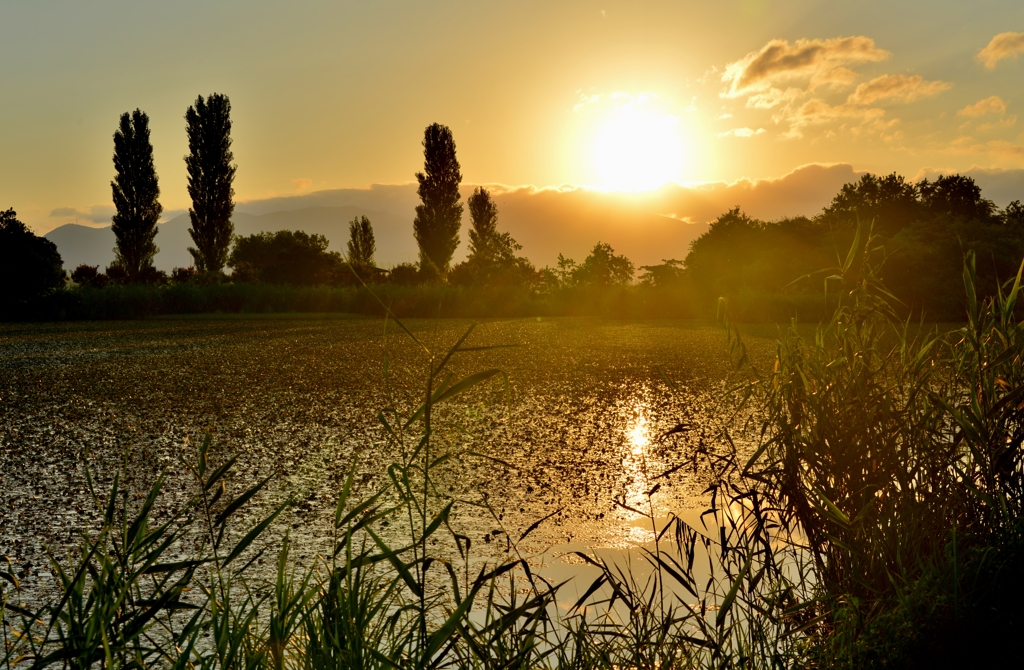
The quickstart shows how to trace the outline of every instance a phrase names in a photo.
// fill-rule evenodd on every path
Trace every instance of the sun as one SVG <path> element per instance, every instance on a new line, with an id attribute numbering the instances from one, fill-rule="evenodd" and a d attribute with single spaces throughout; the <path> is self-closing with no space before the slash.
<path id="1" fill-rule="evenodd" d="M 647 110 L 626 109 L 616 111 L 596 133 L 593 144 L 593 166 L 602 186 L 609 189 L 630 191 L 655 189 L 665 183 L 679 179 L 683 170 L 686 154 L 678 117 L 658 114 Z"/>

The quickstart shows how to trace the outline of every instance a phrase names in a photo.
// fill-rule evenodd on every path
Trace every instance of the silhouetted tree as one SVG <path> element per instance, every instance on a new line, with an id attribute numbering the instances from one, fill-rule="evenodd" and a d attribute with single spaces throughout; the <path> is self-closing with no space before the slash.
<path id="1" fill-rule="evenodd" d="M 962 289 L 963 252 L 973 251 L 977 260 L 978 291 L 983 295 L 991 293 L 1000 282 L 1015 275 L 1024 254 L 1024 225 L 1005 225 L 1024 221 L 1024 210 L 1018 202 L 999 212 L 991 201 L 985 199 L 973 179 L 958 174 L 912 184 L 897 174 L 882 177 L 866 175 L 842 188 L 822 214 L 812 219 L 798 217 L 769 222 L 752 219 L 736 208 L 720 216 L 703 235 L 694 241 L 684 263 L 688 280 L 711 309 L 720 295 L 735 299 L 732 303 L 756 318 L 773 313 L 778 319 L 787 317 L 782 311 L 799 308 L 805 317 L 824 307 L 824 276 L 815 272 L 842 262 L 841 251 L 850 248 L 856 220 L 874 223 L 874 232 L 883 236 L 872 249 L 885 285 L 911 311 L 933 318 L 959 318 L 963 313 L 954 298 Z"/>
<path id="2" fill-rule="evenodd" d="M 186 284 L 194 280 L 199 275 L 193 265 L 186 268 L 180 267 L 173 268 L 170 274 L 170 281 L 177 284 Z"/>
<path id="3" fill-rule="evenodd" d="M 409 263 L 400 263 L 392 268 L 388 273 L 387 279 L 389 283 L 404 286 L 412 286 L 420 283 L 421 277 L 420 273 L 415 264 Z"/>
<path id="4" fill-rule="evenodd" d="M 158 250 L 154 240 L 157 233 L 157 224 L 163 209 L 158 200 L 160 191 L 154 165 L 148 116 L 137 108 L 133 113 L 121 114 L 119 127 L 114 136 L 114 150 L 113 159 L 116 175 L 111 184 L 115 213 L 112 220 L 112 230 L 116 239 L 115 256 L 117 263 L 125 269 L 130 281 L 139 281 L 149 268 L 153 268 L 153 259 Z"/>
<path id="5" fill-rule="evenodd" d="M 477 187 L 468 199 L 471 221 L 471 227 L 469 231 L 469 258 L 487 262 L 493 261 L 494 256 L 493 249 L 496 233 L 498 213 L 497 207 L 487 190 L 482 187 Z"/>
<path id="6" fill-rule="evenodd" d="M 997 209 L 993 202 L 982 197 L 980 188 L 971 177 L 956 174 L 947 176 L 939 176 L 933 183 L 926 179 L 918 183 L 917 188 L 922 206 L 934 215 L 947 215 L 984 223 L 995 223 L 997 219 Z"/>
<path id="7" fill-rule="evenodd" d="M 1017 226 L 1024 226 L 1024 207 L 1020 200 L 1015 200 L 1007 205 L 1003 212 L 1002 217 L 1004 223 L 1008 225 Z"/>
<path id="8" fill-rule="evenodd" d="M 101 288 L 107 284 L 107 276 L 99 271 L 99 266 L 90 266 L 86 264 L 81 264 L 72 271 L 70 276 L 73 282 L 80 286 L 92 286 L 97 288 Z"/>
<path id="9" fill-rule="evenodd" d="M 590 254 L 578 268 L 576 274 L 577 283 L 595 285 L 624 285 L 629 284 L 633 281 L 634 271 L 633 263 L 624 255 L 615 255 L 614 250 L 609 244 L 598 242 L 592 250 Z"/>
<path id="10" fill-rule="evenodd" d="M 349 224 L 350 238 L 348 242 L 348 260 L 351 265 L 356 268 L 371 267 L 375 265 L 374 257 L 375 253 L 375 238 L 370 220 L 365 215 L 353 219 Z"/>
<path id="11" fill-rule="evenodd" d="M 448 127 L 435 123 L 426 128 L 423 142 L 425 163 L 423 172 L 415 174 L 419 184 L 418 193 L 422 203 L 416 207 L 416 216 L 414 222 L 414 234 L 419 247 L 421 272 L 443 280 L 449 269 L 451 259 L 458 245 L 463 207 L 460 201 L 459 186 L 462 178 L 452 134 Z"/>
<path id="12" fill-rule="evenodd" d="M 266 232 L 236 238 L 229 262 L 234 269 L 233 278 L 237 281 L 260 281 L 270 283 L 298 285 L 328 285 L 338 283 L 343 275 L 343 261 L 339 253 L 327 251 L 329 242 L 325 236 L 296 231 L 283 230 L 272 233 Z"/>
<path id="13" fill-rule="evenodd" d="M 643 274 L 639 279 L 639 284 L 660 289 L 676 287 L 684 281 L 685 271 L 683 267 L 683 261 L 675 259 L 663 259 L 662 264 L 650 266 L 640 266 Z"/>
<path id="14" fill-rule="evenodd" d="M 23 222 L 19 221 L 13 208 L 0 213 L 0 309 L 6 310 L 43 295 L 63 285 L 65 278 L 61 256 L 53 242 L 34 234 Z"/>
<path id="15" fill-rule="evenodd" d="M 854 228 L 857 220 L 873 221 L 876 233 L 891 235 L 921 217 L 923 212 L 916 187 L 902 176 L 895 173 L 882 177 L 868 173 L 863 175 L 858 182 L 845 184 L 822 213 L 822 220 L 828 223 L 845 223 Z"/>
<path id="16" fill-rule="evenodd" d="M 234 190 L 232 186 L 237 166 L 232 164 L 230 105 L 227 95 L 213 93 L 205 100 L 199 95 L 194 106 L 188 108 L 185 117 L 190 154 L 185 158 L 188 175 L 188 191 L 193 204 L 189 211 L 192 227 L 188 230 L 196 246 L 188 249 L 199 272 L 219 273 L 226 264 L 233 231 L 232 215 Z"/>
<path id="17" fill-rule="evenodd" d="M 471 219 L 469 253 L 467 259 L 453 268 L 449 279 L 454 283 L 466 285 L 479 284 L 532 284 L 537 272 L 527 258 L 515 256 L 523 248 L 507 232 L 497 232 L 498 209 L 486 188 L 478 187 L 468 199 Z"/>
<path id="18" fill-rule="evenodd" d="M 579 264 L 559 254 L 557 271 L 564 286 L 621 286 L 631 284 L 634 274 L 634 265 L 625 255 L 615 255 L 614 250 L 609 244 L 598 242 L 584 261 Z"/>
<path id="19" fill-rule="evenodd" d="M 119 264 L 115 261 L 108 266 L 105 271 L 105 275 L 108 283 L 117 284 L 121 285 L 126 284 L 130 281 L 126 270 Z"/>

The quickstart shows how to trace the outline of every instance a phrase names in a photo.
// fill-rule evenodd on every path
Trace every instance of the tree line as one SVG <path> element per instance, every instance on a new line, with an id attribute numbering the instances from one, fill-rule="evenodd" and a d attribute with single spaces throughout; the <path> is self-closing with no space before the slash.
<path id="1" fill-rule="evenodd" d="M 499 210 L 489 190 L 478 186 L 466 200 L 469 212 L 468 253 L 464 262 L 452 263 L 460 238 L 464 208 L 460 194 L 462 175 L 452 130 L 436 122 L 426 127 L 423 139 L 424 170 L 416 173 L 419 200 L 412 226 L 420 254 L 416 263 L 402 263 L 386 271 L 375 264 L 376 245 L 371 221 L 363 215 L 350 222 L 346 254 L 331 251 L 326 236 L 288 230 L 237 236 L 233 227 L 235 165 L 231 148 L 231 106 L 227 95 L 213 93 L 189 106 L 184 117 L 189 148 L 186 163 L 193 267 L 174 269 L 169 276 L 154 267 L 159 219 L 163 211 L 147 115 L 139 109 L 121 114 L 114 136 L 112 195 L 114 207 L 115 260 L 101 273 L 98 266 L 79 265 L 69 277 L 77 285 L 252 282 L 306 286 L 376 284 L 514 287 L 537 294 L 563 289 L 639 286 L 687 295 L 690 303 L 706 307 L 727 296 L 741 312 L 772 318 L 804 308 L 811 313 L 824 307 L 826 282 L 814 272 L 837 264 L 837 251 L 848 247 L 858 221 L 870 221 L 879 240 L 884 282 L 909 309 L 938 317 L 955 315 L 949 295 L 959 295 L 961 259 L 972 250 L 978 260 L 980 286 L 990 286 L 1014 274 L 1024 251 L 1024 207 L 1018 199 L 1002 210 L 983 197 L 980 188 L 969 176 L 951 175 L 913 183 L 895 173 L 885 176 L 868 174 L 844 186 L 819 215 L 763 221 L 750 217 L 737 207 L 722 214 L 693 242 L 686 257 L 639 268 L 605 243 L 597 242 L 582 263 L 560 255 L 555 267 L 536 268 L 521 252 L 522 246 L 507 232 L 499 230 Z M 9 293 L 6 302 L 22 302 L 62 287 L 67 281 L 55 245 L 34 235 L 8 210 L 0 221 L 3 285 L 19 287 Z"/>
<path id="2" fill-rule="evenodd" d="M 983 196 L 980 188 L 972 178 L 956 174 L 913 183 L 895 173 L 884 176 L 865 174 L 858 181 L 846 184 L 816 217 L 794 217 L 768 222 L 750 217 L 737 207 L 719 216 L 706 233 L 693 242 L 682 266 L 691 290 L 706 299 L 727 296 L 749 312 L 756 311 L 756 303 L 780 297 L 809 296 L 824 301 L 832 272 L 823 269 L 837 267 L 850 245 L 859 221 L 870 224 L 877 240 L 873 253 L 880 268 L 880 278 L 908 312 L 934 318 L 961 318 L 962 272 L 964 255 L 972 251 L 977 259 L 979 289 L 989 295 L 999 283 L 1015 276 L 1024 255 L 1024 207 L 1017 199 L 1001 210 Z"/>

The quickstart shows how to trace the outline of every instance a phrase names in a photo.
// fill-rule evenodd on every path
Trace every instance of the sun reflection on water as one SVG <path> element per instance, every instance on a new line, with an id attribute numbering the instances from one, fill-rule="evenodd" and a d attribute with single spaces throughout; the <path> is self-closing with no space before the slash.
<path id="1" fill-rule="evenodd" d="M 644 516 L 650 512 L 651 502 L 648 496 L 649 487 L 648 454 L 651 443 L 647 404 L 638 401 L 632 408 L 632 416 L 628 421 L 624 433 L 627 451 L 622 460 L 626 481 L 623 499 L 625 507 L 621 510 L 627 517 L 626 539 L 631 542 L 645 542 L 652 539 L 652 528 L 644 526 Z M 637 514 L 636 511 L 642 511 L 644 515 Z"/>
<path id="2" fill-rule="evenodd" d="M 627 437 L 632 448 L 632 453 L 635 457 L 643 455 L 650 443 L 647 424 L 647 419 L 643 411 L 644 407 L 638 406 L 637 411 L 637 415 L 631 427 L 627 432 Z"/>

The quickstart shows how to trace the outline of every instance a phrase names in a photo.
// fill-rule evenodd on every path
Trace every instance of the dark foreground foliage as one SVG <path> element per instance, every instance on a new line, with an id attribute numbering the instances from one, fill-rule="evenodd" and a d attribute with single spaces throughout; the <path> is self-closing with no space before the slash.
<path id="1" fill-rule="evenodd" d="M 967 325 L 948 333 L 928 332 L 898 319 L 876 272 L 877 242 L 862 226 L 844 262 L 829 272 L 840 305 L 810 338 L 795 327 L 780 334 L 774 364 L 763 371 L 750 364 L 735 324 L 729 324 L 730 342 L 742 379 L 727 392 L 718 428 L 665 473 L 643 472 L 646 504 L 626 508 L 649 521 L 656 539 L 640 552 L 653 571 L 649 579 L 582 553 L 576 557 L 601 569 L 599 577 L 574 602 L 532 572 L 509 537 L 507 560 L 470 570 L 471 544 L 458 528 L 458 508 L 488 502 L 455 500 L 434 484 L 431 473 L 443 462 L 488 455 L 446 449 L 435 439 L 435 408 L 477 385 L 503 379 L 501 370 L 484 370 L 455 381 L 447 364 L 463 352 L 489 348 L 470 345 L 472 327 L 447 351 L 424 350 L 423 405 L 405 416 L 392 404 L 377 414 L 397 456 L 385 486 L 364 499 L 353 499 L 353 468 L 338 495 L 334 551 L 306 573 L 290 568 L 287 540 L 279 547 L 276 580 L 265 588 L 250 580 L 258 539 L 289 502 L 270 507 L 256 523 L 237 529 L 238 512 L 257 502 L 267 479 L 247 491 L 232 492 L 230 473 L 235 461 L 209 462 L 209 441 L 180 463 L 195 479 L 193 499 L 161 524 L 151 518 L 161 480 L 143 501 L 131 501 L 115 484 L 96 499 L 104 511 L 103 525 L 84 534 L 79 554 L 52 562 L 64 596 L 34 612 L 17 603 L 17 578 L 3 571 L 5 667 L 402 668 L 778 668 L 999 667 L 1020 665 L 1024 483 L 1024 326 L 1015 317 L 1021 274 L 988 299 L 978 299 L 973 257 L 964 266 Z M 656 519 L 655 501 L 668 473 L 688 467 L 708 475 L 710 504 L 698 523 Z M 408 536 L 397 546 L 384 541 L 381 527 L 395 513 L 407 520 Z M 742 460 L 731 437 L 744 424 L 761 437 Z M 690 430 L 685 416 L 663 441 Z"/>
<path id="2" fill-rule="evenodd" d="M 11 314 L 23 311 L 27 305 L 32 305 L 63 285 L 66 277 L 61 258 L 54 243 L 42 237 L 36 236 L 17 216 L 13 208 L 0 212 L 0 314 Z"/>

